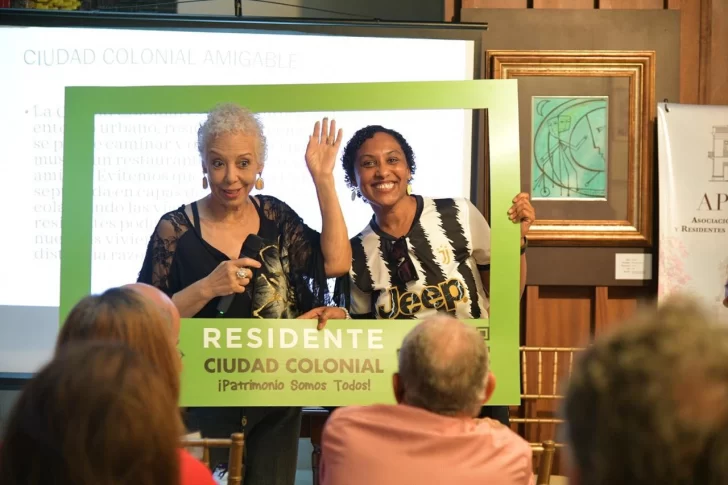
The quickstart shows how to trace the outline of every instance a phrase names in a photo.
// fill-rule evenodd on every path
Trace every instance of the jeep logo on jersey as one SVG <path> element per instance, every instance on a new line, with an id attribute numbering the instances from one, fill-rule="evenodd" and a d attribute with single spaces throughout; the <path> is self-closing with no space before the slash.
<path id="1" fill-rule="evenodd" d="M 387 301 L 383 305 L 378 305 L 376 310 L 378 318 L 385 319 L 393 319 L 403 316 L 412 316 L 418 313 L 423 307 L 448 312 L 454 312 L 457 303 L 463 300 L 466 296 L 465 286 L 459 279 L 450 279 L 437 285 L 426 286 L 419 292 L 402 292 L 396 287 L 390 287 L 385 293 Z"/>

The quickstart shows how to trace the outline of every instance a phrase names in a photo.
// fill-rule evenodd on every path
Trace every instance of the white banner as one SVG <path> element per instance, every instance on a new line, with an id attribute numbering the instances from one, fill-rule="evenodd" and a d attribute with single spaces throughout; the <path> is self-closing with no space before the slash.
<path id="1" fill-rule="evenodd" d="M 723 319 L 728 313 L 728 106 L 681 105 L 660 103 L 658 107 L 659 203 L 659 252 L 658 299 L 677 292 L 690 294 L 699 298 L 715 310 L 716 315 Z"/>

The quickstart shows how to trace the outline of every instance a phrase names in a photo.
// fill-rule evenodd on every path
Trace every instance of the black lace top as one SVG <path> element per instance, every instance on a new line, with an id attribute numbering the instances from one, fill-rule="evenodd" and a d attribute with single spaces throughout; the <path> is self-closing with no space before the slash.
<path id="1" fill-rule="evenodd" d="M 262 266 L 256 273 L 255 279 L 248 288 L 253 290 L 236 295 L 226 315 L 230 318 L 295 318 L 300 314 L 318 306 L 331 305 L 334 300 L 328 288 L 320 242 L 320 233 L 308 227 L 292 208 L 275 197 L 259 195 L 252 199 L 260 216 L 260 227 L 257 235 L 267 243 L 261 252 Z M 153 285 L 171 296 L 208 275 L 222 262 L 230 258 L 206 242 L 201 236 L 197 206 L 194 202 L 191 207 L 195 221 L 191 221 L 185 212 L 184 206 L 163 215 L 150 239 L 138 281 Z M 211 299 L 194 317 L 210 318 L 217 316 L 216 308 L 220 298 Z"/>

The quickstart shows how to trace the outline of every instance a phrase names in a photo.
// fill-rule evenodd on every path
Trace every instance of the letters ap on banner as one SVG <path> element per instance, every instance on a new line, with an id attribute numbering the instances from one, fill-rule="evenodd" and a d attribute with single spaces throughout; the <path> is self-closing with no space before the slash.
<path id="1" fill-rule="evenodd" d="M 658 298 L 663 299 L 675 293 L 689 294 L 702 300 L 720 320 L 728 318 L 728 106 L 687 105 L 658 103 L 659 215 L 660 245 L 658 273 Z"/>

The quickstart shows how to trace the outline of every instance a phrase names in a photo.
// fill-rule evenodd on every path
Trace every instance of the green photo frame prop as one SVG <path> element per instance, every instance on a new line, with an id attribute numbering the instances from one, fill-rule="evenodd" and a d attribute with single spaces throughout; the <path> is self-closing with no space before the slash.
<path id="1" fill-rule="evenodd" d="M 469 322 L 479 328 L 491 347 L 491 368 L 498 378 L 498 384 L 490 405 L 516 405 L 520 403 L 519 335 L 520 283 L 519 227 L 508 220 L 506 214 L 513 198 L 520 190 L 520 167 L 517 80 L 474 80 L 466 81 L 286 85 L 138 87 L 67 87 L 65 94 L 65 115 L 61 257 L 61 292 L 59 316 L 61 323 L 76 303 L 90 292 L 92 258 L 94 133 L 94 116 L 113 114 L 169 114 L 204 113 L 220 102 L 236 102 L 256 112 L 295 112 L 460 109 L 487 109 L 489 122 L 490 180 L 498 180 L 490 189 L 492 218 L 490 319 Z M 199 320 L 183 321 L 179 347 L 184 357 L 181 405 L 186 406 L 335 406 L 392 402 L 391 374 L 396 371 L 396 353 L 403 336 L 418 322 L 409 320 L 379 321 L 332 321 L 326 326 L 332 333 L 358 327 L 365 334 L 371 330 L 380 337 L 378 350 L 351 347 L 311 350 L 300 346 L 289 349 L 250 349 L 230 348 L 203 347 L 204 332 L 220 332 L 224 340 L 229 328 L 241 328 L 243 338 L 250 327 L 259 327 L 263 336 L 287 327 L 301 329 L 305 322 L 221 319 Z M 240 375 L 210 372 L 210 359 L 258 359 L 278 359 L 279 372 Z M 318 359 L 325 375 L 303 378 L 297 375 L 305 388 L 292 392 L 286 364 L 290 359 Z M 335 374 L 328 372 L 343 358 L 359 362 L 358 372 Z M 256 378 L 263 382 L 284 381 L 285 390 L 251 384 Z M 336 379 L 352 383 L 353 389 L 337 389 Z M 223 388 L 226 380 L 236 384 L 236 392 Z M 315 382 L 329 383 L 315 389 Z M 374 372 L 368 373 L 367 358 Z"/>

